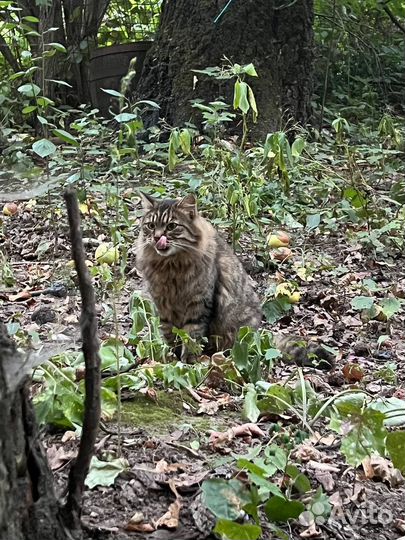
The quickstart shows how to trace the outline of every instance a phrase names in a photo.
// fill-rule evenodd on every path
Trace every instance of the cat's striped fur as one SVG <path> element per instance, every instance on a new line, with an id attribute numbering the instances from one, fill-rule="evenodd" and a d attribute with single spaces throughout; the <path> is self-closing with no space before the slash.
<path id="1" fill-rule="evenodd" d="M 146 282 L 148 290 L 157 308 L 164 336 L 169 344 L 174 345 L 173 327 L 184 329 L 193 338 L 208 338 L 205 352 L 209 354 L 232 346 L 239 329 L 243 326 L 259 327 L 262 316 L 260 302 L 252 286 L 251 280 L 231 248 L 208 221 L 198 213 L 194 196 L 188 195 L 181 200 L 158 200 L 141 193 L 144 211 L 137 247 L 137 266 Z M 278 341 L 285 353 L 295 359 L 291 342 L 283 338 Z M 298 345 L 298 363 L 308 364 L 303 348 Z M 187 351 L 183 348 L 182 359 L 187 361 Z"/>

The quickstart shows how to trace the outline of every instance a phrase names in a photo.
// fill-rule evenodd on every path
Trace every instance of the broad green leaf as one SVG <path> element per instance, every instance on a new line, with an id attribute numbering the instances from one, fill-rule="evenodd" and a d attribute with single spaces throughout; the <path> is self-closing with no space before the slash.
<path id="1" fill-rule="evenodd" d="M 251 524 L 240 524 L 233 521 L 221 519 L 217 523 L 214 529 L 214 532 L 219 535 L 222 539 L 227 540 L 256 540 L 262 535 L 262 530 L 260 526 Z"/>
<path id="2" fill-rule="evenodd" d="M 321 219 L 321 216 L 318 212 L 317 214 L 313 214 L 307 215 L 306 222 L 306 227 L 309 229 L 314 229 L 318 227 L 320 223 Z"/>
<path id="3" fill-rule="evenodd" d="M 137 119 L 137 115 L 132 113 L 121 113 L 115 116 L 114 115 L 114 120 L 120 123 L 129 122 L 129 121 Z"/>
<path id="4" fill-rule="evenodd" d="M 25 114 L 29 114 L 36 110 L 37 108 L 37 106 L 33 105 L 22 108 L 22 113 Z"/>
<path id="5" fill-rule="evenodd" d="M 369 309 L 373 306 L 374 302 L 374 298 L 373 297 L 363 296 L 355 296 L 351 301 L 351 305 L 353 309 L 361 311 L 362 310 Z"/>
<path id="6" fill-rule="evenodd" d="M 306 144 L 304 139 L 300 137 L 297 137 L 294 141 L 291 147 L 291 153 L 293 157 L 299 157 L 304 149 Z"/>
<path id="7" fill-rule="evenodd" d="M 243 66 L 243 67 L 242 71 L 247 74 L 247 75 L 256 77 L 258 76 L 254 66 L 252 63 L 250 63 L 248 64 Z"/>
<path id="8" fill-rule="evenodd" d="M 297 519 L 301 513 L 305 510 L 304 504 L 299 501 L 289 500 L 285 498 L 279 497 L 272 497 L 265 505 L 264 509 L 267 517 L 270 521 L 275 522 L 286 522 L 290 519 Z"/>
<path id="9" fill-rule="evenodd" d="M 293 485 L 299 492 L 303 494 L 309 492 L 311 489 L 311 484 L 308 478 L 294 465 L 288 464 L 285 470 L 286 475 L 287 475 L 293 480 Z"/>
<path id="10" fill-rule="evenodd" d="M 333 411 L 331 415 L 330 428 L 343 435 L 341 446 L 341 451 L 345 456 L 348 464 L 355 467 L 359 466 L 364 458 L 370 455 L 375 451 L 384 456 L 385 448 L 385 439 L 387 435 L 387 431 L 384 425 L 385 415 L 379 411 L 346 403 L 342 406 L 338 405 L 338 412 Z"/>
<path id="11" fill-rule="evenodd" d="M 237 480 L 211 479 L 203 482 L 202 486 L 203 500 L 204 505 L 219 519 L 232 520 L 239 519 L 244 505 L 250 502 L 251 498 L 249 493 L 243 484 Z"/>
<path id="12" fill-rule="evenodd" d="M 370 406 L 371 408 L 380 412 L 384 414 L 384 425 L 392 427 L 397 426 L 405 425 L 405 401 L 401 399 L 394 397 L 388 398 L 381 398 L 373 402 Z"/>
<path id="13" fill-rule="evenodd" d="M 119 98 L 125 98 L 125 96 L 121 93 L 115 90 L 111 89 L 107 89 L 101 88 L 102 91 L 112 96 Z"/>
<path id="14" fill-rule="evenodd" d="M 243 412 L 243 417 L 251 421 L 252 422 L 256 422 L 260 415 L 260 411 L 257 405 L 257 394 L 254 385 L 250 383 L 246 385 L 245 389 L 247 390 L 244 397 Z"/>
<path id="15" fill-rule="evenodd" d="M 179 137 L 179 142 L 183 153 L 186 155 L 190 154 L 191 150 L 191 137 L 190 133 L 188 129 L 185 128 L 180 130 Z"/>
<path id="16" fill-rule="evenodd" d="M 402 302 L 396 298 L 391 297 L 393 298 L 385 298 L 379 301 L 379 304 L 382 309 L 382 311 L 387 318 L 388 320 L 401 310 Z"/>
<path id="17" fill-rule="evenodd" d="M 43 158 L 47 157 L 55 153 L 56 149 L 56 146 L 50 141 L 46 139 L 42 139 L 40 140 L 35 142 L 32 146 L 33 151 L 38 155 Z"/>
<path id="18" fill-rule="evenodd" d="M 289 301 L 287 297 L 280 296 L 276 298 L 266 301 L 262 307 L 265 316 L 268 322 L 272 324 L 276 322 L 292 309 L 292 305 Z"/>
<path id="19" fill-rule="evenodd" d="M 289 409 L 289 407 L 292 403 L 292 389 L 288 387 L 276 384 L 273 384 L 266 393 L 266 395 L 258 400 L 257 405 L 259 409 L 262 413 L 275 414 L 281 414 Z"/>
<path id="20" fill-rule="evenodd" d="M 53 129 L 53 134 L 63 141 L 74 146 L 79 146 L 79 143 L 76 138 L 69 133 L 62 129 L 55 129 L 54 131 Z"/>
<path id="21" fill-rule="evenodd" d="M 27 16 L 22 17 L 23 20 L 27 22 L 38 23 L 39 23 L 39 19 L 38 18 L 34 16 L 29 15 Z"/>
<path id="22" fill-rule="evenodd" d="M 405 473 L 405 431 L 396 431 L 388 433 L 386 440 L 386 447 L 391 458 L 393 463 L 394 467 L 398 469 L 403 473 Z"/>
<path id="23" fill-rule="evenodd" d="M 91 460 L 89 472 L 86 478 L 85 483 L 86 486 L 91 489 L 97 486 L 108 486 L 113 485 L 117 476 L 128 468 L 128 463 L 122 458 L 118 458 L 111 461 L 102 461 L 94 456 Z"/>
<path id="24" fill-rule="evenodd" d="M 33 97 L 38 96 L 41 91 L 40 87 L 33 83 L 28 83 L 30 84 L 25 84 L 21 86 L 18 88 L 18 92 L 28 97 Z"/>
<path id="25" fill-rule="evenodd" d="M 248 84 L 242 81 L 237 81 L 235 84 L 235 87 L 237 83 L 239 86 L 239 103 L 237 108 L 241 110 L 243 114 L 247 114 L 247 111 L 248 113 L 250 107 L 248 99 Z"/>

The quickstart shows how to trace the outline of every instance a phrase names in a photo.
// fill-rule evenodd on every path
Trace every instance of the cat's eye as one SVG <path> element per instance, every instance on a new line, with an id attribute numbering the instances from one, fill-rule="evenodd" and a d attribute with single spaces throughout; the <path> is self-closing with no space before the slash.
<path id="1" fill-rule="evenodd" d="M 173 222 L 169 223 L 166 227 L 166 228 L 168 231 L 172 231 L 176 229 L 179 225 L 176 223 Z"/>
<path id="2" fill-rule="evenodd" d="M 146 224 L 145 222 L 145 227 L 150 230 L 154 230 L 155 228 L 155 226 L 153 222 L 147 222 Z"/>

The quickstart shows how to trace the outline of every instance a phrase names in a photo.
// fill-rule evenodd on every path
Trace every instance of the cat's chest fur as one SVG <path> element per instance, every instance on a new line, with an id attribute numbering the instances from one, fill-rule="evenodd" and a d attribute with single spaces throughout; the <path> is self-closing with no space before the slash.
<path id="1" fill-rule="evenodd" d="M 213 271 L 210 260 L 206 257 L 200 259 L 183 257 L 182 258 L 158 259 L 153 259 L 143 266 L 142 271 L 147 283 L 147 288 L 155 303 L 161 319 L 171 323 L 175 326 L 182 326 L 189 316 L 190 309 L 195 302 L 200 302 L 202 298 L 209 296 L 212 285 Z"/>

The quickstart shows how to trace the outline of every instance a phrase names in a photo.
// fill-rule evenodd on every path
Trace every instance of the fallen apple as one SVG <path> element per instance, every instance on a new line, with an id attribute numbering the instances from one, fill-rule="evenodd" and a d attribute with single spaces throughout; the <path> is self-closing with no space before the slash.
<path id="1" fill-rule="evenodd" d="M 284 231 L 282 230 L 278 230 L 273 234 L 276 235 L 284 244 L 285 245 L 289 245 L 291 241 L 291 240 L 290 236 Z"/>
<path id="2" fill-rule="evenodd" d="M 18 207 L 16 203 L 12 202 L 7 202 L 9 203 L 5 203 L 3 207 L 3 215 L 7 216 L 11 216 L 16 215 L 18 211 Z"/>
<path id="3" fill-rule="evenodd" d="M 105 263 L 109 265 L 118 262 L 119 258 L 119 251 L 118 247 L 115 247 L 110 244 L 106 243 L 101 243 L 97 248 L 95 254 L 95 259 L 97 263 L 101 264 Z"/>
<path id="4" fill-rule="evenodd" d="M 290 259 L 292 256 L 292 250 L 286 247 L 278 247 L 278 248 L 271 252 L 271 257 L 276 260 L 280 261 L 284 261 Z"/>
<path id="5" fill-rule="evenodd" d="M 298 303 L 300 300 L 300 293 L 296 291 L 289 295 L 289 302 L 292 304 Z"/>

